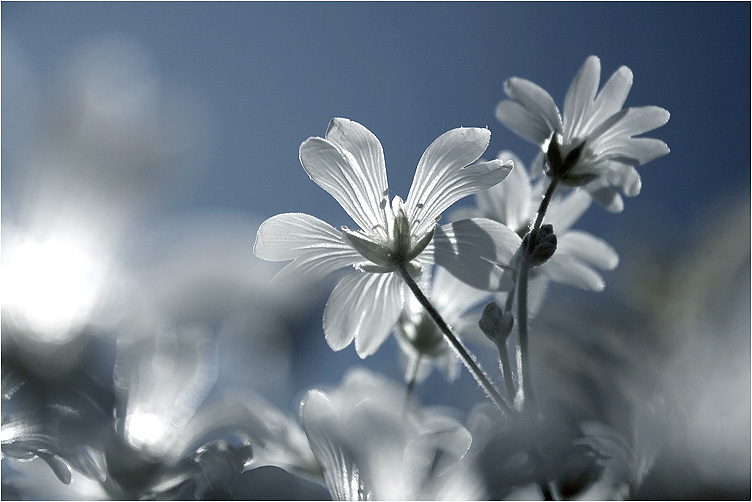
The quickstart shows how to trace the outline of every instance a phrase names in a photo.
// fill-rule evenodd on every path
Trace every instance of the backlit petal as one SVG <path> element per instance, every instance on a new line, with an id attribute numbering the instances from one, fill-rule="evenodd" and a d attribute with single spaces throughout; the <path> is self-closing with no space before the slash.
<path id="1" fill-rule="evenodd" d="M 539 115 L 532 113 L 526 108 L 514 101 L 504 100 L 497 105 L 496 112 L 496 118 L 510 129 L 516 134 L 526 140 L 538 145 L 544 145 L 551 136 L 553 130 L 545 118 Z"/>
<path id="2" fill-rule="evenodd" d="M 596 95 L 600 77 L 600 60 L 595 56 L 589 56 L 578 72 L 569 88 L 564 104 L 563 126 L 564 142 L 569 143 L 572 139 L 580 137 L 584 133 Z"/>
<path id="3" fill-rule="evenodd" d="M 573 230 L 561 236 L 558 242 L 556 253 L 569 256 L 579 261 L 585 262 L 598 268 L 604 270 L 612 270 L 618 265 L 619 259 L 618 255 L 614 249 L 605 241 L 586 232 Z"/>
<path id="4" fill-rule="evenodd" d="M 393 273 L 366 273 L 358 271 L 343 277 L 335 287 L 326 304 L 323 321 L 326 340 L 334 351 L 341 350 L 350 344 L 355 337 L 357 353 L 363 358 L 375 352 L 388 336 L 394 327 L 401 311 L 404 299 L 403 281 Z"/>
<path id="5" fill-rule="evenodd" d="M 437 217 L 452 203 L 461 198 L 498 183 L 508 174 L 509 166 L 504 166 L 498 161 L 478 164 L 462 169 L 473 163 L 486 151 L 490 138 L 490 130 L 479 128 L 456 128 L 443 134 L 428 147 L 419 161 L 410 191 L 405 203 L 406 210 L 413 224 L 420 222 L 413 232 L 419 235 L 434 224 Z"/>
<path id="6" fill-rule="evenodd" d="M 268 218 L 259 228 L 254 246 L 254 254 L 260 258 L 271 261 L 279 261 L 294 260 L 276 275 L 274 281 L 284 280 L 285 277 L 294 277 L 299 281 L 302 277 L 308 280 L 317 280 L 338 269 L 352 265 L 362 259 L 355 250 L 344 241 L 341 233 L 326 223 L 312 216 L 301 213 L 285 213 Z"/>
<path id="7" fill-rule="evenodd" d="M 564 256 L 554 254 L 547 262 L 540 266 L 540 272 L 545 274 L 548 278 L 554 281 L 573 286 L 586 290 L 600 292 L 605 288 L 605 283 L 601 275 L 592 268 L 588 266 Z"/>
<path id="8" fill-rule="evenodd" d="M 535 120 L 539 121 L 538 127 L 542 130 L 547 129 L 549 133 L 562 128 L 562 120 L 558 109 L 553 99 L 546 91 L 536 84 L 528 80 L 516 77 L 513 77 L 506 80 L 504 84 L 504 89 L 507 95 L 514 101 L 518 102 L 522 107 L 528 111 Z"/>
<path id="9" fill-rule="evenodd" d="M 512 162 L 514 167 L 509 175 L 503 182 L 477 194 L 476 198 L 478 206 L 484 216 L 503 223 L 516 232 L 529 224 L 531 208 L 531 189 L 529 177 L 522 161 L 514 153 L 507 151 L 503 151 L 499 154 L 498 159 L 507 162 Z"/>
<path id="10" fill-rule="evenodd" d="M 311 179 L 333 196 L 361 229 L 370 230 L 378 225 L 386 225 L 381 206 L 386 200 L 385 169 L 382 158 L 374 149 L 373 141 L 377 141 L 361 126 L 354 122 L 334 119 L 328 133 L 343 145 L 318 137 L 309 138 L 301 144 L 299 155 L 302 166 Z M 360 163 L 375 159 L 382 163 L 376 166 L 370 165 L 364 166 Z M 354 149 L 354 151 L 344 150 L 345 147 Z"/>

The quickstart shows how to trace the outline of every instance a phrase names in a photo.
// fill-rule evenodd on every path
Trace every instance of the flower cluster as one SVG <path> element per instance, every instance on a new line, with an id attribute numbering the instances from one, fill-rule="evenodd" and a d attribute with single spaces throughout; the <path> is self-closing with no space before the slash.
<path id="1" fill-rule="evenodd" d="M 504 226 L 487 219 L 470 219 L 439 226 L 437 222 L 443 211 L 459 199 L 496 185 L 508 175 L 513 165 L 497 160 L 475 163 L 487 148 L 491 132 L 477 128 L 458 128 L 443 134 L 429 146 L 420 159 L 411 188 L 405 201 L 396 195 L 390 202 L 383 151 L 379 140 L 363 126 L 351 120 L 336 118 L 330 122 L 325 138 L 311 137 L 300 146 L 300 161 L 309 177 L 336 199 L 359 227 L 356 231 L 343 226 L 341 231 L 312 216 L 299 213 L 286 213 L 269 218 L 259 227 L 254 253 L 261 258 L 278 261 L 293 260 L 277 275 L 276 280 L 303 276 L 318 279 L 341 268 L 354 267 L 353 271 L 338 282 L 327 301 L 323 321 L 326 340 L 334 350 L 344 349 L 354 340 L 358 354 L 363 358 L 376 351 L 395 326 L 404 306 L 404 281 L 398 276 L 401 270 L 416 278 L 435 263 L 477 288 L 492 290 L 509 289 L 512 283 L 507 267 L 519 244 L 519 237 Z"/>
<path id="2" fill-rule="evenodd" d="M 229 333 L 253 331 L 230 306 L 200 320 L 193 303 L 162 315 L 133 308 L 135 320 L 119 325 L 108 377 L 91 370 L 98 361 L 57 367 L 88 386 L 71 392 L 65 379 L 28 369 L 66 349 L 78 357 L 78 335 L 37 352 L 15 341 L 3 369 L 3 495 L 20 495 L 34 474 L 27 461 L 40 459 L 47 465 L 36 486 L 60 482 L 69 487 L 66 498 L 127 499 L 222 499 L 331 497 L 336 500 L 556 498 L 622 497 L 638 486 L 655 457 L 654 449 L 628 444 L 612 426 L 539 407 L 533 392 L 528 321 L 542 312 L 548 283 L 554 281 L 597 293 L 606 287 L 602 272 L 614 269 L 620 259 L 615 249 L 599 237 L 572 227 L 595 200 L 616 213 L 623 208 L 622 196 L 638 195 L 642 183 L 635 167 L 669 152 L 663 141 L 639 136 L 667 123 L 669 112 L 654 106 L 623 108 L 633 80 L 630 69 L 621 66 L 599 91 L 600 61 L 591 55 L 572 81 L 561 113 L 548 93 L 528 80 L 512 77 L 503 86 L 509 98 L 496 107 L 497 119 L 540 149 L 529 171 L 517 155 L 505 150 L 492 160 L 482 160 L 492 135 L 487 128 L 459 127 L 440 135 L 422 154 L 406 199 L 390 194 L 382 144 L 365 126 L 346 118 L 332 118 L 324 137 L 310 137 L 300 145 L 299 158 L 305 173 L 336 200 L 355 224 L 337 228 L 309 214 L 289 213 L 274 215 L 259 225 L 252 251 L 260 260 L 286 262 L 259 296 L 281 285 L 270 304 L 292 292 L 301 281 L 319 281 L 343 269 L 324 306 L 323 329 L 326 342 L 336 352 L 352 344 L 361 359 L 375 353 L 393 333 L 400 349 L 406 378 L 399 384 L 364 369 L 348 369 L 339 387 L 305 387 L 297 421 L 251 388 L 217 387 L 223 377 L 220 352 L 240 350 Z M 451 384 L 459 378 L 462 363 L 491 401 L 460 412 L 447 406 L 424 406 L 416 389 L 436 366 Z M 465 343 L 487 337 L 497 348 L 500 377 L 492 379 Z M 253 312 L 253 329 L 282 333 L 263 324 L 293 325 L 293 319 L 267 319 Z M 8 324 L 14 340 L 21 340 L 40 326 Z M 453 204 L 473 194 L 475 204 L 453 209 Z M 29 493 L 46 499 L 44 489 Z M 451 207 L 449 222 L 439 221 Z M 263 370 L 275 361 L 257 362 Z M 282 492 L 263 492 L 271 485 Z"/>

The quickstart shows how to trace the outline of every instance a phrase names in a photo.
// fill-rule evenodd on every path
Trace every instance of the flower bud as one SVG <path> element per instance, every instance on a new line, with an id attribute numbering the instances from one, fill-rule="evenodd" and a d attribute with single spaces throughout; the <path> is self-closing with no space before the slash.
<path id="1" fill-rule="evenodd" d="M 557 238 L 553 231 L 553 227 L 549 224 L 545 224 L 538 229 L 527 234 L 523 240 L 523 249 L 526 249 L 526 258 L 530 266 L 538 266 L 546 262 L 555 252 L 557 245 Z"/>
<path id="2" fill-rule="evenodd" d="M 507 338 L 511 332 L 514 324 L 513 316 L 509 312 L 505 312 L 499 307 L 497 303 L 492 301 L 486 305 L 478 324 L 483 333 L 493 342 L 497 344 L 505 344 Z"/>

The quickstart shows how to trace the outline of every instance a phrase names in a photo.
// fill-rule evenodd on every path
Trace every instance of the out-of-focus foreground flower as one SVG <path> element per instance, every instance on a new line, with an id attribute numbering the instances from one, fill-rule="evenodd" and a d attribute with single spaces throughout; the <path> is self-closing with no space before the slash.
<path id="1" fill-rule="evenodd" d="M 616 188 L 627 196 L 637 196 L 641 188 L 641 178 L 634 167 L 669 153 L 669 149 L 662 141 L 652 138 L 634 137 L 664 125 L 669 120 L 669 113 L 660 107 L 652 106 L 622 108 L 632 84 L 632 71 L 626 66 L 619 67 L 599 92 L 600 60 L 595 56 L 589 56 L 575 77 L 566 96 L 562 115 L 549 94 L 531 81 L 515 77 L 505 81 L 504 90 L 511 100 L 501 101 L 496 110 L 497 118 L 519 136 L 540 146 L 542 151 L 537 158 L 534 167 L 567 185 L 584 187 L 594 199 L 611 211 L 618 212 L 623 209 L 623 201 Z"/>
<path id="2" fill-rule="evenodd" d="M 330 393 L 314 390 L 308 392 L 301 405 L 301 423 L 313 450 L 323 469 L 327 486 L 333 498 L 339 500 L 474 500 L 483 497 L 482 485 L 467 454 L 472 442 L 470 434 L 459 422 L 437 410 L 420 408 L 405 399 L 404 390 L 383 378 L 362 370 L 353 370 L 345 376 L 341 387 Z"/>
<path id="3" fill-rule="evenodd" d="M 358 355 L 365 357 L 376 351 L 393 329 L 403 308 L 405 284 L 397 272 L 401 266 L 417 278 L 424 268 L 436 263 L 470 284 L 483 289 L 500 289 L 512 286 L 507 271 L 501 264 L 508 264 L 519 246 L 520 238 L 504 226 L 486 219 L 465 220 L 438 227 L 436 223 L 442 212 L 457 200 L 499 183 L 506 177 L 512 166 L 497 160 L 474 164 L 487 148 L 491 132 L 477 128 L 458 128 L 443 134 L 428 147 L 419 161 L 413 183 L 406 200 L 395 196 L 390 202 L 382 147 L 377 138 L 361 124 L 345 119 L 335 118 L 330 122 L 325 138 L 311 137 L 300 146 L 300 161 L 309 176 L 335 198 L 361 229 L 354 231 L 344 228 L 341 232 L 311 215 L 296 213 L 280 214 L 265 221 L 259 229 L 253 252 L 261 258 L 274 261 L 292 260 L 277 276 L 278 280 L 294 277 L 320 278 L 339 269 L 352 266 L 356 269 L 337 283 L 326 304 L 323 322 L 326 340 L 334 350 L 342 350 L 354 340 Z"/>

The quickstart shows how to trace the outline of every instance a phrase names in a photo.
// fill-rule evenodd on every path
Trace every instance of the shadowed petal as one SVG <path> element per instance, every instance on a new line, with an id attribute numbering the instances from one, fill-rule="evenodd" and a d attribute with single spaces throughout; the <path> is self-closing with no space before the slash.
<path id="1" fill-rule="evenodd" d="M 481 192 L 476 195 L 477 205 L 484 216 L 502 223 L 515 231 L 525 226 L 529 223 L 531 208 L 531 187 L 529 177 L 524 164 L 516 155 L 508 151 L 502 151 L 497 158 L 503 161 L 514 163 L 514 168 L 504 182 Z"/>
<path id="2" fill-rule="evenodd" d="M 345 348 L 356 338 L 356 349 L 360 357 L 364 358 L 375 352 L 388 336 L 394 327 L 401 311 L 404 299 L 402 279 L 391 273 L 366 273 L 358 271 L 346 276 L 336 285 L 326 304 L 323 321 L 326 339 L 332 349 L 336 351 Z"/>
<path id="3" fill-rule="evenodd" d="M 478 289 L 493 290 L 511 289 L 513 285 L 511 264 L 521 241 L 519 236 L 503 224 L 483 218 L 458 221 L 436 228 L 433 244 L 426 252 L 432 252 L 436 264 L 444 268 L 459 279 Z"/>
<path id="4" fill-rule="evenodd" d="M 299 281 L 302 275 L 307 280 L 317 280 L 338 269 L 352 265 L 362 259 L 354 249 L 343 241 L 341 233 L 326 223 L 312 216 L 301 213 L 285 213 L 268 218 L 259 228 L 254 246 L 254 254 L 260 258 L 272 261 L 294 260 L 276 275 L 274 281 L 283 280 L 287 277 L 294 277 Z"/>

